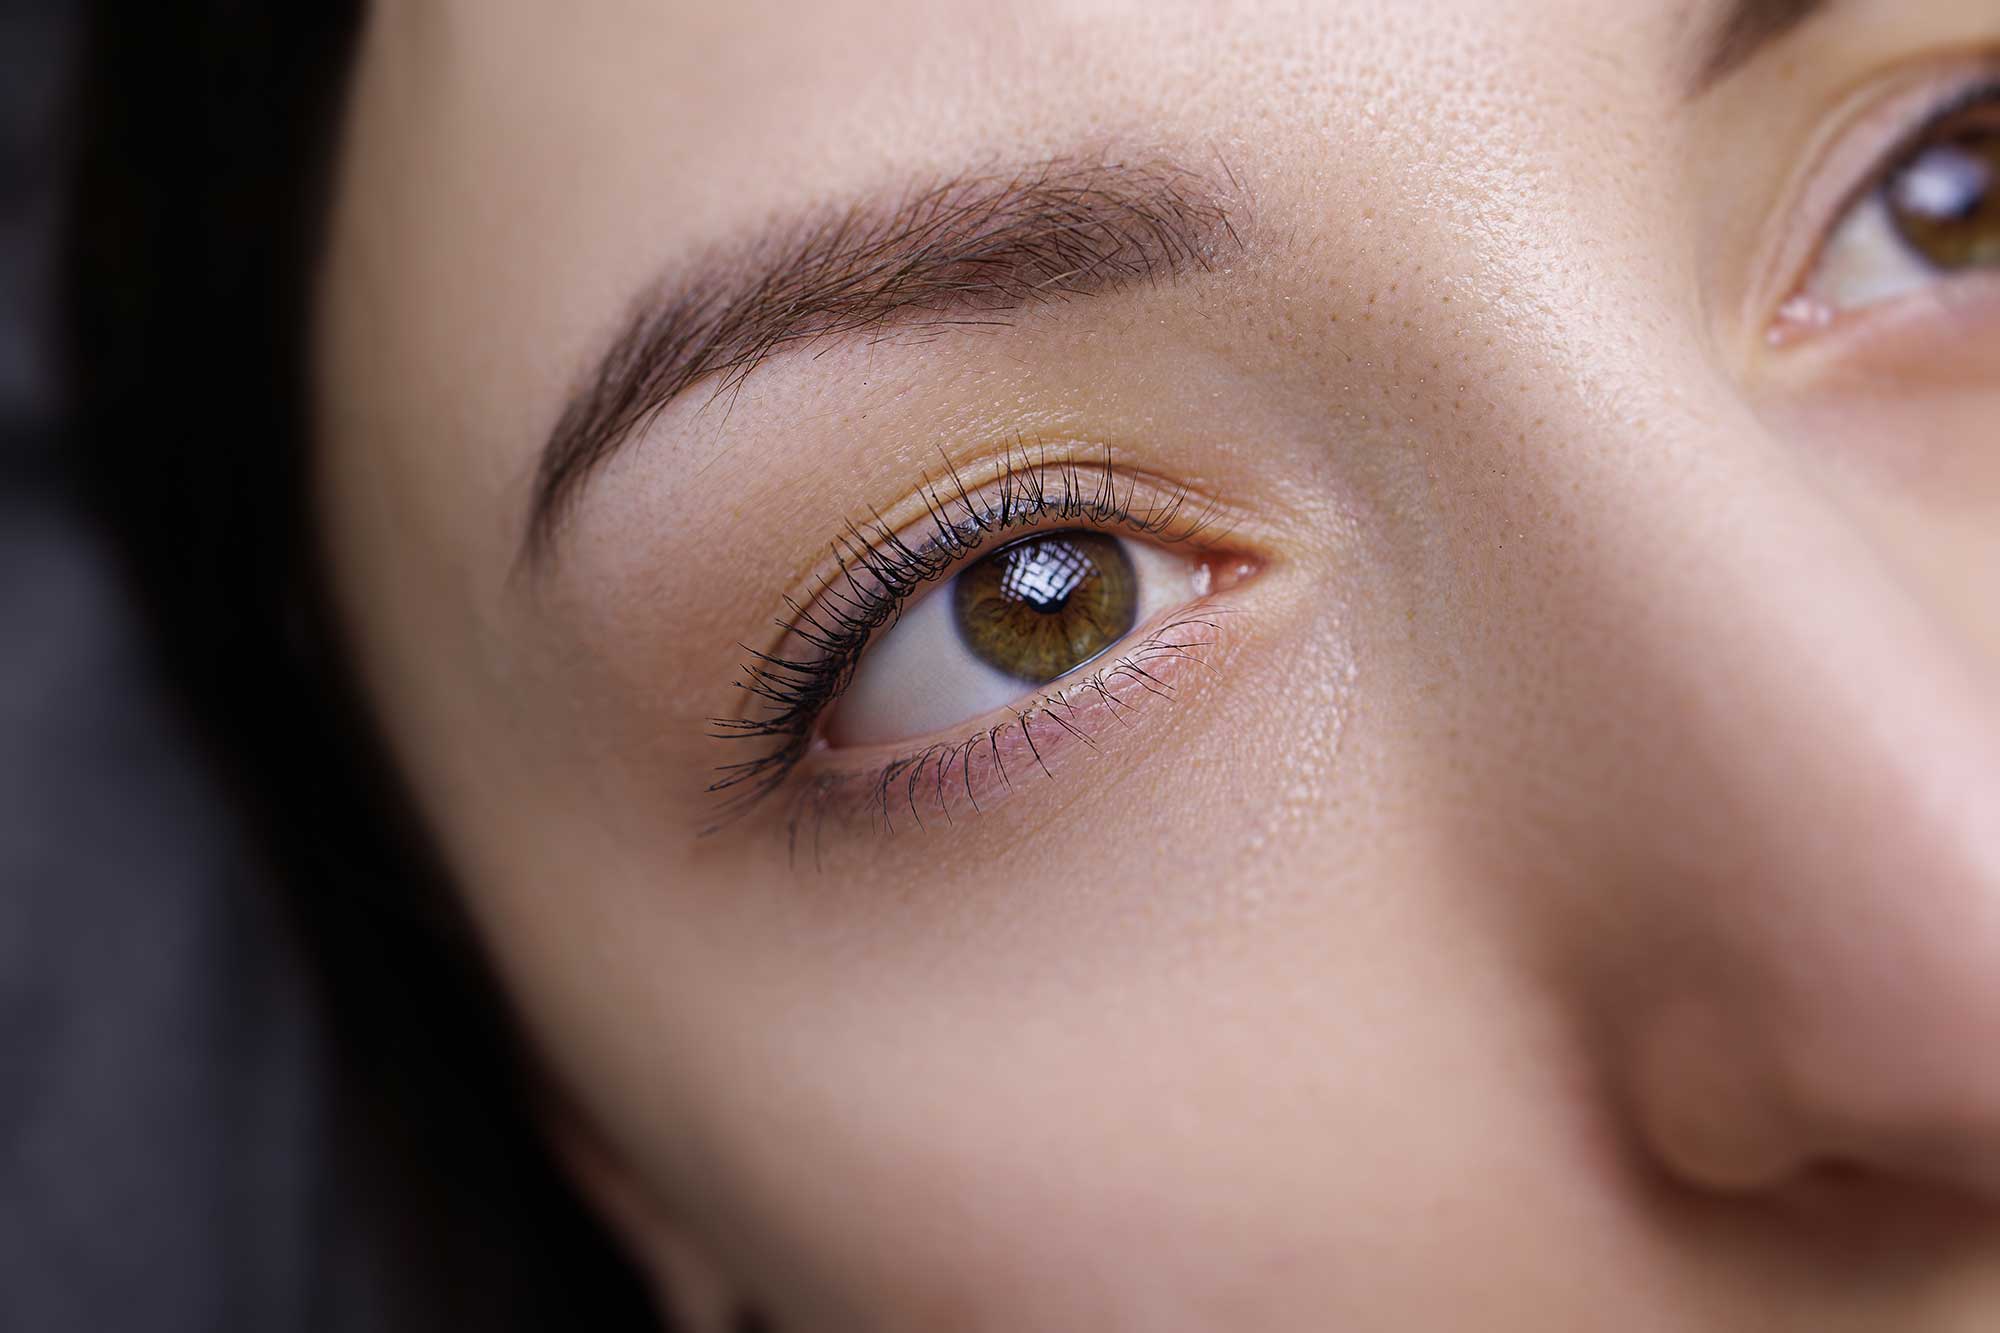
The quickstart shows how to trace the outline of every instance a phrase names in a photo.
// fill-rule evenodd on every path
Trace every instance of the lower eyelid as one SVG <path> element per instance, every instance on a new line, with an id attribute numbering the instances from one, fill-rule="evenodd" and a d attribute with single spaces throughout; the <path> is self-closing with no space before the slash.
<path id="1" fill-rule="evenodd" d="M 836 749 L 817 752 L 819 771 L 805 774 L 789 816 L 795 838 L 805 827 L 817 841 L 827 825 L 865 824 L 886 831 L 952 823 L 968 814 L 983 813 L 1030 784 L 1062 776 L 1071 763 L 1130 732 L 1142 731 L 1156 711 L 1176 705 L 1191 688 L 1213 677 L 1226 648 L 1225 634 L 1242 613 L 1204 598 L 1130 634 L 1125 642 L 1070 677 L 1032 693 L 1000 719 L 960 730 L 947 739 L 904 747 L 893 757 L 864 763 L 842 762 Z"/>
<path id="2" fill-rule="evenodd" d="M 1813 322 L 1775 327 L 1769 342 L 1792 361 L 1794 377 L 1836 376 L 1839 385 L 1853 390 L 1868 386 L 1905 396 L 1919 389 L 1941 388 L 1978 393 L 1994 383 L 1995 345 L 1990 330 L 2000 326 L 2000 273 L 1964 275 L 1949 282 L 1934 282 L 1852 311 L 1826 312 Z"/>

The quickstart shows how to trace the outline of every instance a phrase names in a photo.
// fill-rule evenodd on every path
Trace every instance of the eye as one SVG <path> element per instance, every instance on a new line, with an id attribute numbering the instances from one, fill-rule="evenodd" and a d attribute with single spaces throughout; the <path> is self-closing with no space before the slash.
<path id="1" fill-rule="evenodd" d="M 759 747 L 717 766 L 707 790 L 718 798 L 718 827 L 782 788 L 810 754 L 925 738 L 925 744 L 865 772 L 851 763 L 823 765 L 799 786 L 787 837 L 796 836 L 800 811 L 808 809 L 816 831 L 831 813 L 875 813 L 889 826 L 890 796 L 950 816 L 946 777 L 969 806 L 992 783 L 1010 787 L 1007 756 L 1020 751 L 1042 762 L 1036 729 L 1082 737 L 1082 728 L 1175 692 L 1171 675 L 1215 645 L 1208 598 L 1231 592 L 1263 568 L 1256 551 L 1221 545 L 1232 522 L 1224 503 L 1169 480 L 1116 465 L 1107 447 L 1090 458 L 1018 439 L 990 477 L 969 477 L 948 459 L 942 479 L 922 478 L 913 494 L 924 515 L 908 528 L 850 521 L 830 542 L 835 563 L 803 598 L 784 597 L 783 638 L 768 650 L 748 646 L 736 685 L 746 698 L 734 715 L 711 717 L 710 735 Z"/>
<path id="2" fill-rule="evenodd" d="M 1786 306 L 1783 318 L 1793 324 L 1824 324 L 1837 315 L 1914 293 L 1943 280 L 1974 271 L 2000 269 L 2000 88 L 1986 88 L 1935 117 L 1903 148 L 1888 171 L 1838 220 L 1802 292 Z"/>
<path id="3" fill-rule="evenodd" d="M 1025 536 L 984 554 L 906 607 L 898 620 L 879 634 L 859 663 L 826 728 L 827 740 L 838 747 L 899 741 L 965 723 L 1016 702 L 1110 652 L 1146 624 L 1202 594 L 1205 568 L 1197 561 L 1150 543 L 1081 528 Z"/>

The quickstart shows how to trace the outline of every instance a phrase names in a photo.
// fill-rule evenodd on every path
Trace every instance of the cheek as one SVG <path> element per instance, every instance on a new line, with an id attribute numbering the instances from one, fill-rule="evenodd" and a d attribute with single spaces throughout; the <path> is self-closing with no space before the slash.
<path id="1" fill-rule="evenodd" d="M 1787 412 L 1773 425 L 1800 445 L 1799 454 L 1817 469 L 1828 491 L 1908 584 L 1995 667 L 2000 670 L 2000 602 L 1992 594 L 1994 571 L 2000 571 L 2000 387 L 1972 387 L 1975 381 L 1914 395 L 1876 391 L 1876 382 L 1856 377 L 1858 388 Z M 2000 362 L 1990 384 L 2000 386 Z"/>
<path id="2" fill-rule="evenodd" d="M 666 1216 L 687 1218 L 752 1290 L 780 1293 L 779 1326 L 868 1329 L 962 1327 L 970 1310 L 995 1328 L 1451 1327 L 1473 1301 L 1500 1326 L 1534 1327 L 1553 1289 L 1610 1303 L 1656 1283 L 1560 1020 L 1496 922 L 1519 904 L 1438 833 L 1437 755 L 1416 737 L 1425 680 L 1395 663 L 1410 628 L 1401 601 L 1337 582 L 1319 557 L 1274 570 L 1242 590 L 1247 634 L 1210 691 L 1026 799 L 949 831 L 866 839 L 818 870 L 784 865 L 782 847 L 656 839 L 612 845 L 580 828 L 544 825 L 543 849 L 488 871 L 488 922 L 538 1046 Z"/>
<path id="3" fill-rule="evenodd" d="M 1954 514 L 1978 512 L 1989 524 L 2000 515 L 2000 356 L 1989 355 L 1991 374 L 1916 392 L 1908 390 L 1900 376 L 1862 380 L 1855 391 L 1832 394 L 1789 412 L 1780 425 L 1811 456 L 1823 457 L 1850 474 L 1854 490 L 1873 490 L 1889 500 L 1923 506 L 1948 524 Z"/>
<path id="4" fill-rule="evenodd" d="M 1544 1016 L 1485 932 L 1462 929 L 1423 891 L 1372 899 L 1320 882 L 1291 901 L 1209 918 L 1204 928 L 1146 915 L 1135 884 L 1097 884 L 1120 908 L 1026 940 L 986 923 L 983 948 L 934 935 L 932 949 L 891 955 L 827 929 L 809 950 L 748 949 L 685 986 L 707 996 L 696 1019 L 671 1002 L 630 1004 L 628 1013 L 664 1016 L 650 1031 L 631 1027 L 582 1078 L 592 1108 L 663 1199 L 717 1201 L 732 1264 L 761 1290 L 789 1293 L 802 1327 L 953 1327 L 952 1311 L 978 1310 L 991 1327 L 1102 1327 L 1112 1312 L 1146 1329 L 1294 1326 L 1394 1318 L 1446 1328 L 1473 1291 L 1543 1292 L 1545 1283 L 1611 1283 L 1621 1261 L 1611 1238 L 1616 1199 L 1577 1182 L 1608 1179 Z M 1414 886 L 1447 878 L 1409 862 L 1366 870 Z M 1577 1276 L 1575 1236 L 1602 1236 L 1605 1263 Z M 1481 1236 L 1440 1273 L 1437 1247 L 1454 1235 Z M 1525 1209 L 1539 1219 L 1531 1234 L 1507 1222 Z"/>

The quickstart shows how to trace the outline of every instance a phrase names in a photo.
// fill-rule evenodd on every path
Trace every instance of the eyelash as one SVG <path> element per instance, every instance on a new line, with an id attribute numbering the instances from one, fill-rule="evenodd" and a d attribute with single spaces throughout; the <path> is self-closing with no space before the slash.
<path id="1" fill-rule="evenodd" d="M 2000 101 L 2000 73 L 1990 73 L 1969 87 L 1946 99 L 1942 105 L 1928 114 L 1908 137 L 1910 143 L 1919 142 L 1949 121 L 1992 102 Z M 1902 165 L 1909 151 L 1907 147 L 1898 155 L 1890 172 Z"/>
<path id="2" fill-rule="evenodd" d="M 1061 523 L 1124 531 L 1167 544 L 1195 541 L 1211 531 L 1218 513 L 1212 506 L 1189 512 L 1190 490 L 1172 487 L 1156 504 L 1141 502 L 1139 481 L 1119 473 L 1108 450 L 1089 461 L 1022 443 L 1009 453 L 999 476 L 975 493 L 947 458 L 942 479 L 923 478 L 916 492 L 927 510 L 925 535 L 911 541 L 871 511 L 868 522 L 850 521 L 832 546 L 836 566 L 807 605 L 785 598 L 792 620 L 778 622 L 785 638 L 772 653 L 747 647 L 738 687 L 753 695 L 755 715 L 711 719 L 711 736 L 769 744 L 769 750 L 752 758 L 722 765 L 706 790 L 722 800 L 715 830 L 783 786 L 810 750 L 820 719 L 845 690 L 868 644 L 921 588 L 944 580 L 993 539 Z M 895 783 L 906 782 L 911 810 L 916 813 L 916 786 L 921 774 L 935 770 L 941 795 L 949 764 L 968 765 L 974 747 L 989 744 L 998 763 L 998 734 L 1064 701 L 1049 693 L 1002 724 L 957 744 L 935 744 L 882 765 L 866 777 L 867 805 L 889 822 Z M 1078 684 L 1120 706 L 1106 683 L 1122 674 L 1157 692 L 1142 664 L 1154 654 L 1188 655 L 1197 644 L 1170 640 L 1177 631 L 1212 622 L 1185 616 L 1151 633 L 1115 662 Z M 816 787 L 818 811 L 824 815 L 830 783 Z M 802 641 L 804 655 L 787 655 L 783 642 Z"/>

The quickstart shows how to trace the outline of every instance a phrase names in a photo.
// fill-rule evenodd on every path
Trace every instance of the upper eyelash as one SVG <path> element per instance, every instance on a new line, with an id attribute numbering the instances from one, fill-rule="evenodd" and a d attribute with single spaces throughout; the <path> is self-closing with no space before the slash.
<path id="1" fill-rule="evenodd" d="M 850 520 L 832 544 L 836 565 L 807 606 L 785 597 L 791 620 L 778 622 L 786 640 L 801 639 L 811 653 L 795 657 L 748 647 L 737 685 L 754 697 L 752 716 L 711 718 L 711 735 L 726 739 L 769 742 L 770 749 L 749 759 L 720 765 L 707 791 L 722 796 L 724 818 L 741 812 L 781 786 L 809 748 L 819 717 L 845 689 L 869 641 L 896 618 L 911 594 L 942 579 L 997 535 L 1055 520 L 1119 528 L 1164 542 L 1193 541 L 1214 526 L 1215 508 L 1189 513 L 1187 487 L 1174 487 L 1155 505 L 1140 502 L 1138 480 L 1120 475 L 1108 449 L 1090 460 L 1020 443 L 1008 454 L 1001 475 L 975 494 L 947 458 L 942 479 L 924 478 L 917 491 L 927 511 L 928 530 L 920 540 L 908 541 L 872 510 L 866 523 Z"/>
<path id="2" fill-rule="evenodd" d="M 1836 213 L 1836 218 L 1844 218 L 1848 212 L 1866 200 L 1883 194 L 1889 185 L 1923 153 L 1931 136 L 1954 119 L 1987 105 L 2000 105 L 2000 74 L 1990 74 L 1947 97 L 1938 105 L 1924 114 L 1915 126 L 1907 130 L 1879 167 L 1850 193 Z"/>
<path id="3" fill-rule="evenodd" d="M 1888 167 L 1878 175 L 1873 188 L 1877 188 L 1909 164 L 1917 154 L 1928 137 L 1951 120 L 1990 103 L 2000 103 L 2000 73 L 1991 74 L 1949 97 L 1940 105 L 1931 111 L 1906 135 L 1903 145 L 1892 155 Z"/>

